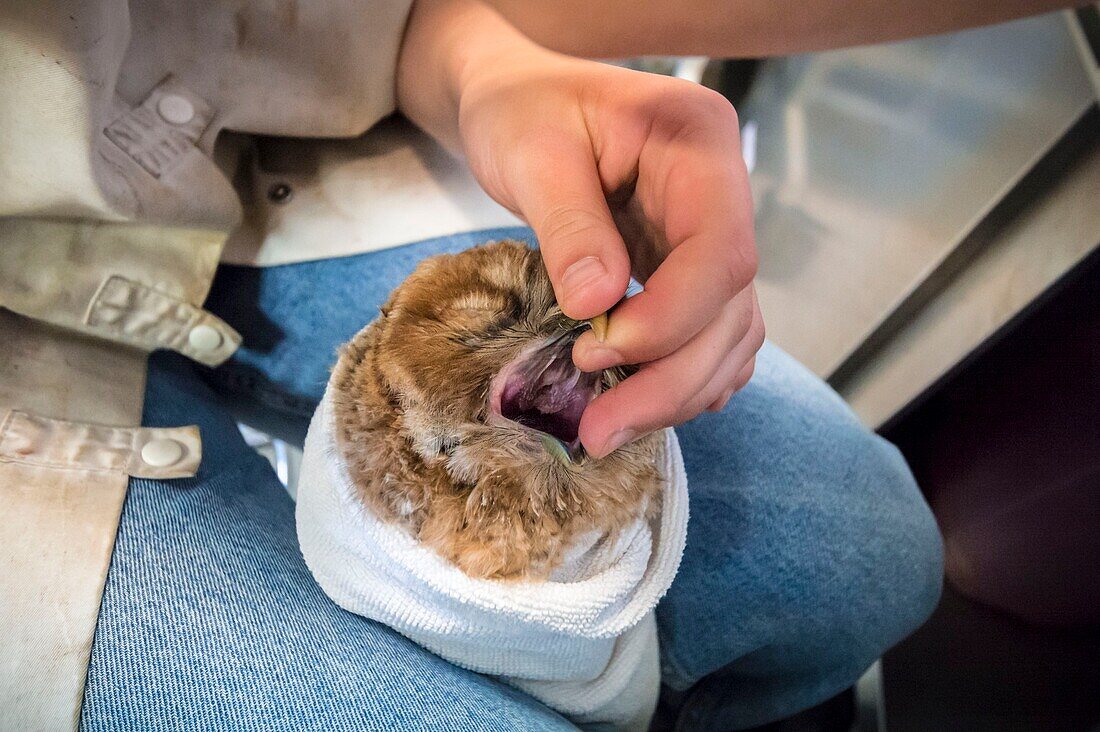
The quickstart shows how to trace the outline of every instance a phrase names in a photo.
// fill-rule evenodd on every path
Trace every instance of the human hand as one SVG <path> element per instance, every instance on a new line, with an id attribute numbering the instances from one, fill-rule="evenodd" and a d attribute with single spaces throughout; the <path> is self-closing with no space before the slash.
<path id="1" fill-rule="evenodd" d="M 573 349 L 574 362 L 587 372 L 622 364 L 641 364 L 638 372 L 588 405 L 580 426 L 581 442 L 597 458 L 647 432 L 686 421 L 707 409 L 718 410 L 750 377 L 765 333 L 752 282 L 756 269 L 751 199 L 735 111 L 722 96 L 689 82 L 556 55 L 501 30 L 495 42 L 473 51 L 468 39 L 491 24 L 484 16 L 475 24 L 467 14 L 455 22 L 467 24 L 453 69 L 454 134 L 479 182 L 492 197 L 528 222 L 536 235 L 562 311 L 575 319 L 589 318 L 613 308 L 604 342 L 586 332 Z M 644 284 L 645 291 L 619 304 L 631 274 Z M 460 0 L 451 7 L 463 7 L 475 17 L 488 9 Z"/>

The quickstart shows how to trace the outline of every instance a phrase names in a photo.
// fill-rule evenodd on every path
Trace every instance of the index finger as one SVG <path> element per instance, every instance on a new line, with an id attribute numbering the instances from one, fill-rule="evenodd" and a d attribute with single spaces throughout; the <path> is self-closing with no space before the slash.
<path id="1" fill-rule="evenodd" d="M 756 272 L 757 261 L 752 224 L 752 202 L 748 191 L 747 174 L 739 176 L 736 171 L 718 169 L 684 177 L 682 183 L 668 185 L 664 198 L 666 229 L 672 250 L 644 284 L 644 291 L 620 304 L 613 312 L 604 341 L 597 344 L 593 335 L 587 333 L 579 339 L 574 352 L 574 360 L 581 369 L 591 371 L 623 363 L 646 363 L 672 353 L 699 332 L 731 298 L 750 284 Z"/>
<path id="2" fill-rule="evenodd" d="M 589 318 L 606 311 L 623 296 L 629 280 L 630 264 L 626 247 L 609 210 L 601 184 L 591 146 L 577 140 L 556 140 L 547 136 L 536 150 L 531 150 L 515 164 L 522 172 L 512 186 L 516 203 L 538 238 L 540 251 L 559 304 L 566 315 L 579 319 Z"/>

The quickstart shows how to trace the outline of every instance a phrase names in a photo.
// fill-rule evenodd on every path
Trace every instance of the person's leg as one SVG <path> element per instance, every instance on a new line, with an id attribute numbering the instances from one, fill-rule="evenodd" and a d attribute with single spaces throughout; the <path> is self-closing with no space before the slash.
<path id="1" fill-rule="evenodd" d="M 268 464 L 244 443 L 232 419 L 189 362 L 173 354 L 158 353 L 151 358 L 143 420 L 147 426 L 200 425 L 205 453 L 198 475 L 183 481 L 132 480 L 120 524 L 93 645 L 80 723 L 83 730 L 472 730 L 573 729 L 565 720 L 518 692 L 478 674 L 456 668 L 385 627 L 340 609 L 317 586 L 298 552 L 292 503 Z"/>
<path id="2" fill-rule="evenodd" d="M 682 690 L 715 671 L 730 675 L 730 704 L 712 712 L 717 717 L 732 709 L 738 725 L 778 717 L 815 703 L 849 684 L 887 647 L 918 625 L 934 604 L 940 588 L 941 547 L 935 524 L 904 463 L 893 448 L 864 429 L 829 387 L 770 344 L 761 354 L 755 378 L 720 414 L 707 414 L 679 429 L 689 476 L 690 512 L 688 550 L 676 582 L 659 608 L 665 681 Z M 424 257 L 506 237 L 534 240 L 526 229 L 475 232 L 347 258 L 270 268 L 222 267 L 206 305 L 244 334 L 244 346 L 232 360 L 209 375 L 214 384 L 250 412 L 261 402 L 269 429 L 300 443 L 336 358 L 336 349 L 375 316 L 388 294 Z"/>
<path id="3" fill-rule="evenodd" d="M 864 428 L 833 390 L 770 343 L 760 352 L 755 377 L 720 413 L 704 415 L 677 429 L 684 455 L 691 503 L 687 547 L 676 581 L 658 608 L 664 683 L 680 691 L 706 679 L 687 699 L 679 729 L 739 729 L 780 718 L 827 699 L 852 684 L 877 657 L 920 625 L 936 605 L 941 589 L 942 546 L 936 523 L 898 450 Z"/>

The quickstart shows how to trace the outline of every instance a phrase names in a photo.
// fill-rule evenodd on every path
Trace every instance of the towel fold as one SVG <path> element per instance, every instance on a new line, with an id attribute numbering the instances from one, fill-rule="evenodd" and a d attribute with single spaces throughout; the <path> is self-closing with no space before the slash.
<path id="1" fill-rule="evenodd" d="M 671 584 L 684 549 L 688 504 L 683 462 L 674 432 L 668 428 L 658 459 L 664 481 L 661 512 L 652 522 L 640 520 L 612 541 L 593 535 L 573 548 L 547 581 L 502 581 L 471 578 L 397 526 L 380 521 L 358 497 L 336 444 L 330 395 L 326 392 L 309 428 L 298 485 L 297 508 L 298 535 L 305 560 L 323 590 L 341 607 L 389 626 L 456 665 L 496 677 L 523 690 L 581 725 L 601 725 L 621 729 L 644 729 L 652 716 L 659 688 L 658 648 L 653 608 Z"/>

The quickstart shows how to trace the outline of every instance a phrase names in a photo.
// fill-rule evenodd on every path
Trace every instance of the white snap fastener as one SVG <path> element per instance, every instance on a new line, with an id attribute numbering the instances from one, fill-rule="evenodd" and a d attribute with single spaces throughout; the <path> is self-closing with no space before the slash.
<path id="1" fill-rule="evenodd" d="M 144 445 L 141 450 L 141 457 L 146 464 L 156 467 L 167 467 L 177 462 L 183 457 L 184 448 L 178 441 L 166 438 L 152 440 Z"/>
<path id="2" fill-rule="evenodd" d="M 181 125 L 188 123 L 193 119 L 195 112 L 194 107 L 190 101 L 183 96 L 172 94 L 166 94 L 160 98 L 157 104 L 157 111 L 164 120 L 172 124 Z"/>
<path id="3" fill-rule="evenodd" d="M 200 352 L 208 352 L 217 349 L 222 343 L 222 336 L 220 332 L 212 326 L 204 324 L 200 324 L 192 329 L 188 335 L 188 341 L 191 347 Z"/>

